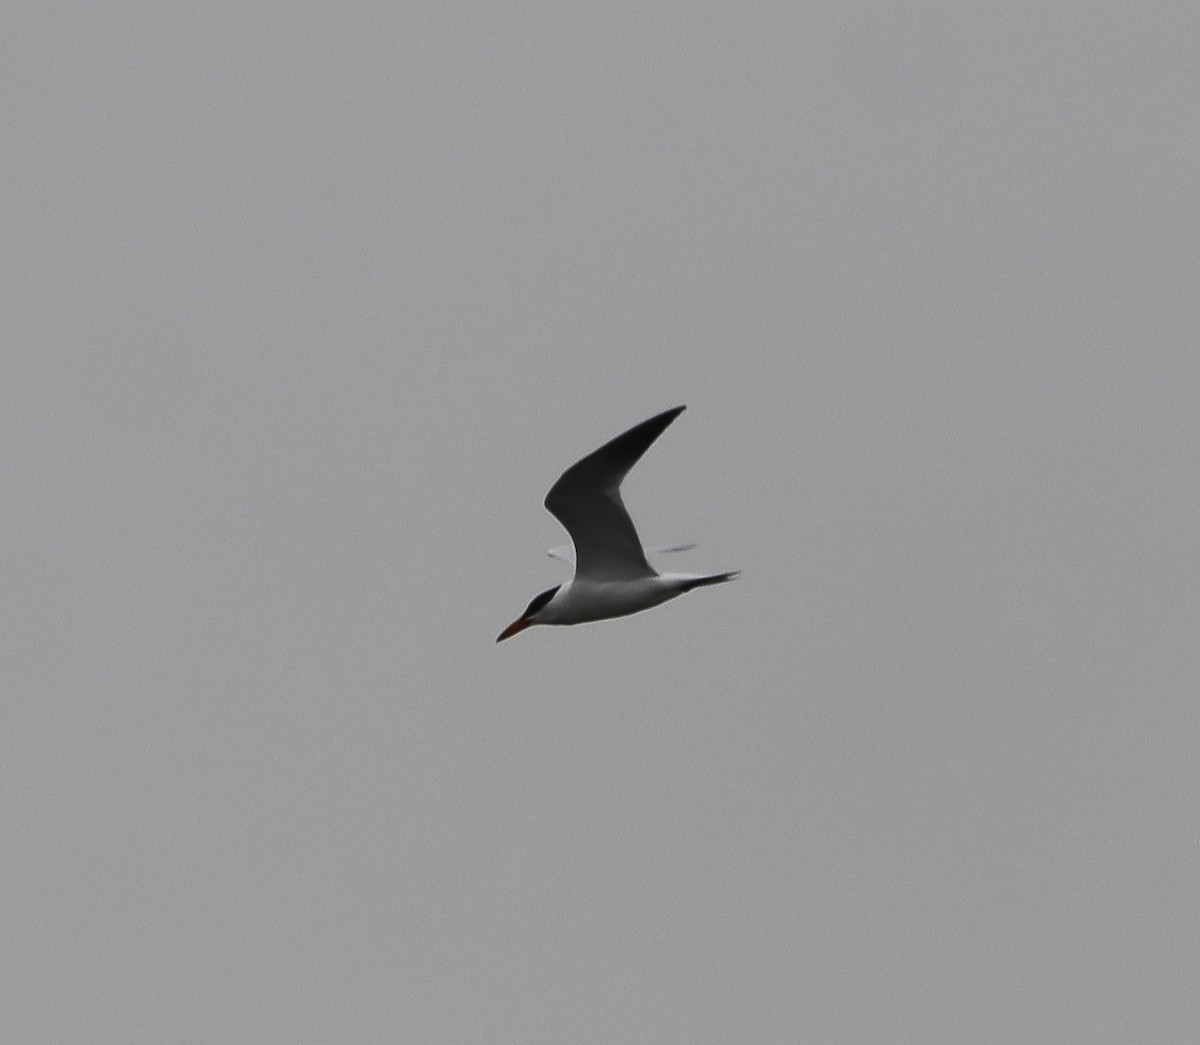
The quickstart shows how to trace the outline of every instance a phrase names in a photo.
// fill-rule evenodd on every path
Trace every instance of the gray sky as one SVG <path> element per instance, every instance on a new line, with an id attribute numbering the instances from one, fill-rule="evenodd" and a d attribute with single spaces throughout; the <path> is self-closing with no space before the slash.
<path id="1" fill-rule="evenodd" d="M 169 5 L 16 3 L 5 17 L 3 69 L 3 657 L 0 751 L 0 1039 L 56 1043 L 1193 1042 L 1200 1039 L 1199 533 L 1199 22 L 1189 4 L 503 4 Z M 543 554 L 564 537 L 540 501 L 563 467 L 631 424 L 682 401 L 691 406 L 632 474 L 625 493 L 647 541 L 699 541 L 676 568 L 744 570 L 741 580 L 618 622 L 528 632 L 497 648 L 495 634 L 566 569 Z"/>

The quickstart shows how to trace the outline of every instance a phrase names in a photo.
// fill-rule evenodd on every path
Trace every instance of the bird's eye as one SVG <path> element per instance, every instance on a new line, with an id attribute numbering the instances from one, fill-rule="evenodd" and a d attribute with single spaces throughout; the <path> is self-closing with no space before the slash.
<path id="1" fill-rule="evenodd" d="M 553 597 L 558 590 L 560 586 L 556 586 L 541 593 L 533 599 L 527 608 L 523 616 L 527 618 L 532 617 L 544 607 Z"/>

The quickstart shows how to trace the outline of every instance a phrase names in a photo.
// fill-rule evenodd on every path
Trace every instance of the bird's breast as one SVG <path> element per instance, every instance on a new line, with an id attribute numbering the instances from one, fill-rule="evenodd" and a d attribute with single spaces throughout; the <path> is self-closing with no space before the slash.
<path id="1" fill-rule="evenodd" d="M 547 607 L 541 619 L 546 624 L 572 624 L 623 616 L 656 606 L 680 594 L 682 590 L 657 576 L 617 581 L 575 580 L 564 586 Z"/>

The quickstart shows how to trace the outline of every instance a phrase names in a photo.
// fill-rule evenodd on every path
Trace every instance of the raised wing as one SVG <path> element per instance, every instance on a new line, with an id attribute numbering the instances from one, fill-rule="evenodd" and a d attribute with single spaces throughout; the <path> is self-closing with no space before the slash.
<path id="1" fill-rule="evenodd" d="M 629 470 L 685 407 L 679 406 L 640 423 L 585 457 L 567 470 L 552 487 L 545 500 L 545 506 L 562 524 L 571 536 L 576 551 L 576 575 L 599 579 L 629 579 L 655 575 L 647 561 L 635 528 L 621 500 L 619 488 Z"/>

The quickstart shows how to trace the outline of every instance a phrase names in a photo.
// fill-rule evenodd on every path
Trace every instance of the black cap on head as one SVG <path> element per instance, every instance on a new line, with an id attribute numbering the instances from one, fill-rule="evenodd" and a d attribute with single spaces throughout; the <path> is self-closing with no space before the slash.
<path id="1" fill-rule="evenodd" d="M 532 600 L 523 614 L 521 618 L 526 619 L 532 618 L 538 612 L 545 607 L 562 585 L 556 585 L 556 586 L 541 593 Z"/>

